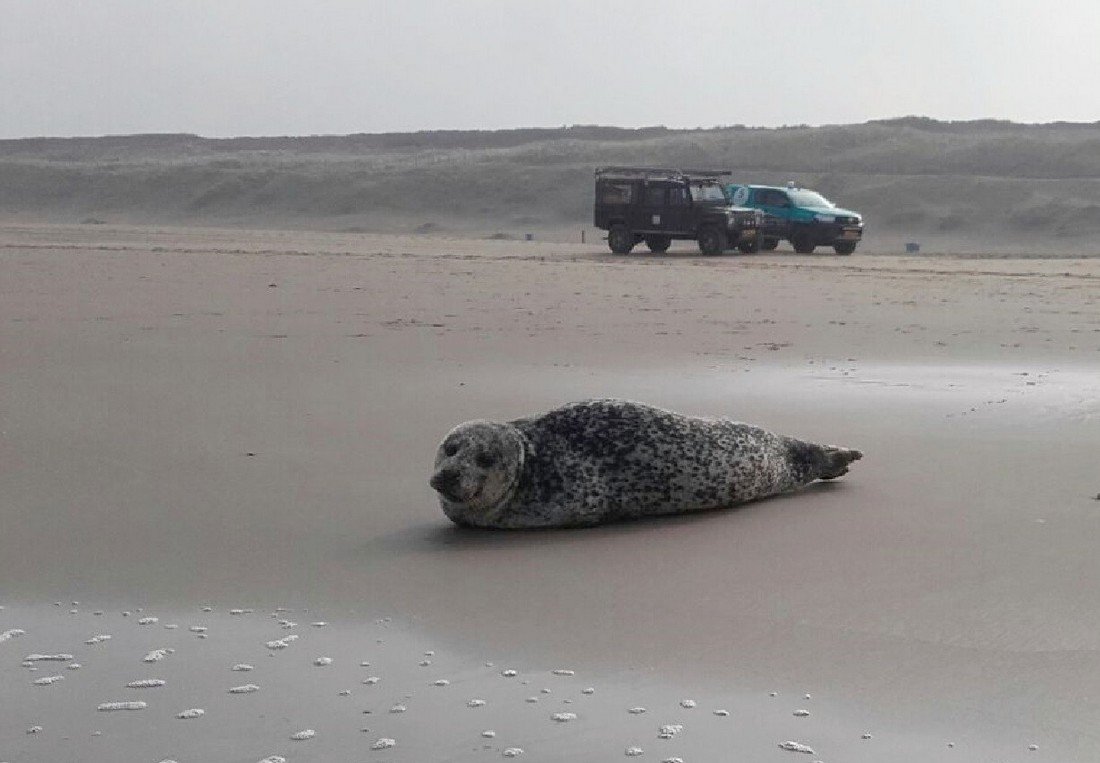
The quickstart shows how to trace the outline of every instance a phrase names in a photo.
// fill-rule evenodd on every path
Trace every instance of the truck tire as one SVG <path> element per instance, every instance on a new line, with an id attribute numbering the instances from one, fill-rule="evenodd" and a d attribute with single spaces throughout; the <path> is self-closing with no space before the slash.
<path id="1" fill-rule="evenodd" d="M 669 249 L 671 242 L 671 238 L 666 235 L 650 235 L 645 237 L 645 242 L 650 251 L 654 253 L 664 253 Z"/>
<path id="2" fill-rule="evenodd" d="M 759 239 L 755 238 L 750 241 L 745 241 L 738 244 L 738 250 L 744 254 L 753 254 L 759 252 L 761 248 L 761 243 Z"/>
<path id="3" fill-rule="evenodd" d="M 815 245 L 809 231 L 800 230 L 793 233 L 790 240 L 795 252 L 801 254 L 812 254 L 815 248 Z"/>
<path id="4" fill-rule="evenodd" d="M 608 234 L 608 244 L 611 251 L 616 254 L 629 254 L 632 250 L 635 244 L 635 238 L 632 232 L 624 225 L 618 224 L 611 227 Z"/>
<path id="5" fill-rule="evenodd" d="M 774 238 L 762 238 L 760 245 L 761 250 L 766 251 L 773 251 L 778 247 L 779 240 Z"/>
<path id="6" fill-rule="evenodd" d="M 698 243 L 700 251 L 704 254 L 709 255 L 716 255 L 721 254 L 728 248 L 728 244 L 725 232 L 716 226 L 712 225 L 708 225 L 699 230 L 698 236 Z"/>
<path id="7" fill-rule="evenodd" d="M 836 242 L 833 247 L 837 255 L 850 255 L 856 250 L 857 243 L 853 241 L 846 241 L 842 242 Z"/>

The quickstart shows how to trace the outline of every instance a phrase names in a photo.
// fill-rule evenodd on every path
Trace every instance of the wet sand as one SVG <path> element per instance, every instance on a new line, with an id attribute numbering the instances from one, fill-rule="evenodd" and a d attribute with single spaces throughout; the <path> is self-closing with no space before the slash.
<path id="1" fill-rule="evenodd" d="M 0 228 L 0 495 L 0 629 L 28 632 L 0 643 L 0 761 L 81 760 L 327 760 L 351 754 L 367 760 L 484 760 L 521 746 L 528 760 L 606 760 L 639 745 L 647 759 L 717 760 L 730 753 L 756 760 L 1088 760 L 1100 755 L 1095 723 L 1100 693 L 1100 603 L 1089 584 L 1100 572 L 1093 541 L 1100 517 L 1100 260 L 766 255 L 703 258 L 687 247 L 666 257 L 612 257 L 597 246 L 306 233 L 15 225 Z M 691 414 L 731 416 L 789 434 L 861 448 L 867 456 L 842 480 L 735 510 L 579 531 L 493 533 L 455 530 L 441 514 L 426 481 L 436 443 L 451 425 L 475 417 L 507 419 L 596 395 L 634 398 Z M 386 639 L 387 695 L 364 697 L 358 662 L 378 660 L 376 638 Z M 71 653 L 83 668 L 20 666 L 33 653 Z M 97 712 L 100 702 L 145 699 L 145 711 Z M 508 683 L 484 662 L 516 668 L 531 684 Z M 178 651 L 149 671 L 140 657 L 168 645 Z M 490 741 L 469 715 L 483 712 L 499 735 Z M 291 608 L 292 630 L 267 617 L 276 606 Z M 778 748 L 787 739 L 810 745 L 815 758 Z M 673 740 L 655 739 L 660 724 L 685 724 Z M 282 651 L 263 646 L 291 632 L 302 638 Z M 165 678 L 164 688 L 127 689 L 128 681 Z M 226 690 L 252 681 L 262 690 L 239 698 Z M 228 668 L 252 660 L 264 681 Z M 388 725 L 361 721 L 364 708 L 387 715 Z M 317 738 L 292 743 L 290 734 L 309 727 Z M 192 721 L 174 717 L 190 707 L 208 711 Z M 398 746 L 371 752 L 371 743 L 389 736 Z M 98 631 L 115 636 L 101 645 L 83 644 Z M 161 620 L 140 627 L 137 607 Z M 186 630 L 208 619 L 208 639 Z M 61 674 L 65 680 L 37 687 L 33 679 Z M 551 713 L 573 711 L 576 721 L 553 722 Z M 411 692 L 406 714 L 387 711 Z"/>

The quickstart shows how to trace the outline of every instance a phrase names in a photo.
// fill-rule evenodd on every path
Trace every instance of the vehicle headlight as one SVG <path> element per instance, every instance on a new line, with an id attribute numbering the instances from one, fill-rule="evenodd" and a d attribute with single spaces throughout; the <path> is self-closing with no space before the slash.
<path id="1" fill-rule="evenodd" d="M 835 216 L 830 215 L 814 214 L 814 220 L 818 222 L 827 223 L 832 223 L 836 221 Z"/>

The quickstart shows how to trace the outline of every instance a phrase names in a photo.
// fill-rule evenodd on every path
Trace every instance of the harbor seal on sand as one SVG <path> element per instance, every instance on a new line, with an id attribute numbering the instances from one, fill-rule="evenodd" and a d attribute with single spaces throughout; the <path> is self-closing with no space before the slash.
<path id="1" fill-rule="evenodd" d="M 451 429 L 439 447 L 430 484 L 438 492 L 442 510 L 455 524 L 487 528 L 521 528 L 587 526 L 615 520 L 716 509 L 797 489 L 819 479 L 833 479 L 847 473 L 849 464 L 863 456 L 858 450 L 813 444 L 726 419 L 696 418 L 631 401 L 606 399 L 571 403 L 541 415 L 508 422 L 470 421 Z"/>

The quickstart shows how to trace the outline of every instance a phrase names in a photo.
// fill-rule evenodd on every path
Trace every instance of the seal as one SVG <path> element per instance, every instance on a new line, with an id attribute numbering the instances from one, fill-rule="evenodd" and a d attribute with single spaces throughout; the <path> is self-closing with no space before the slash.
<path id="1" fill-rule="evenodd" d="M 729 419 L 694 417 L 627 400 L 601 399 L 570 403 L 541 415 L 504 422 L 479 420 L 463 423 L 450 431 L 439 446 L 430 485 L 438 494 L 443 513 L 458 525 L 500 529 L 589 526 L 609 521 L 717 509 L 798 489 L 814 481 L 835 479 L 847 473 L 849 464 L 863 457 L 859 450 L 809 443 Z"/>

